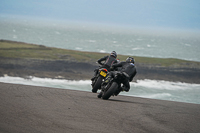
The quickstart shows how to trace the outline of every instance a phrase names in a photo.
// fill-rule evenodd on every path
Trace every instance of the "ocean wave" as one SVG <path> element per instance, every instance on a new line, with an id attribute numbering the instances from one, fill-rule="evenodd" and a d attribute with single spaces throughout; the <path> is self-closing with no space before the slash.
<path id="1" fill-rule="evenodd" d="M 143 80 L 137 80 L 137 83 L 130 83 L 134 86 L 137 87 L 141 87 L 150 88 L 162 90 L 181 90 L 192 89 L 197 88 L 195 89 L 200 89 L 200 84 L 182 83 L 184 82 L 175 82 L 160 80 L 152 80 L 147 79 Z"/>
<path id="2" fill-rule="evenodd" d="M 102 53 L 106 53 L 106 51 L 105 50 L 101 50 L 98 52 Z"/>
<path id="3" fill-rule="evenodd" d="M 165 97 L 165 99 L 170 97 L 173 95 L 169 93 L 157 93 L 155 94 L 146 94 L 134 95 L 130 95 L 130 94 L 127 96 L 134 96 L 146 98 L 155 99 L 164 99 Z M 124 92 L 123 95 L 126 95 Z"/>
<path id="4" fill-rule="evenodd" d="M 160 80 L 150 80 L 147 79 L 143 80 L 139 80 L 136 82 L 131 82 L 130 85 L 131 87 L 129 92 L 121 92 L 120 95 L 130 96 L 148 98 L 164 100 L 175 101 L 183 102 L 194 103 L 200 104 L 199 96 L 200 90 L 200 84 L 193 84 L 178 82 L 172 82 Z M 32 76 L 23 78 L 17 77 L 3 76 L 5 77 L 0 77 L 0 82 L 28 85 L 37 86 L 49 87 L 53 88 L 66 89 L 75 90 L 86 91 L 91 92 L 92 87 L 91 86 L 91 81 L 89 80 L 83 80 L 75 81 L 77 80 L 56 79 L 45 78 L 31 77 Z"/>
<path id="5" fill-rule="evenodd" d="M 70 89 L 87 91 L 90 89 L 84 89 L 86 88 L 90 88 L 91 81 L 89 80 L 81 80 L 77 81 L 61 79 L 42 78 L 34 77 L 27 77 L 23 78 L 19 77 L 14 77 L 7 76 L 3 77 L 0 77 L 0 82 L 10 83 L 17 84 L 31 85 L 36 86 L 50 87 L 64 89 Z M 85 88 L 82 88 L 83 87 Z"/>
<path id="6" fill-rule="evenodd" d="M 132 48 L 132 50 L 141 50 L 145 48 L 135 47 L 137 48 Z"/>
<path id="7" fill-rule="evenodd" d="M 22 77 L 17 77 L 3 76 L 5 77 L 0 77 L 0 82 L 13 83 L 26 84 L 30 85 L 29 84 L 33 85 L 32 84 L 38 85 L 36 84 L 45 85 L 50 83 L 53 84 L 62 84 L 75 85 L 79 86 L 80 85 L 86 85 L 91 84 L 91 81 L 89 80 L 78 80 L 80 81 L 75 80 L 57 79 L 46 78 L 30 77 L 32 76 L 28 77 L 20 78 Z M 161 90 L 179 90 L 192 89 L 197 88 L 195 89 L 200 89 L 200 84 L 195 84 L 179 82 L 175 82 L 160 80 L 155 80 L 146 79 L 142 80 L 137 80 L 137 82 L 130 82 L 130 85 L 134 87 L 138 87 L 151 88 Z"/>

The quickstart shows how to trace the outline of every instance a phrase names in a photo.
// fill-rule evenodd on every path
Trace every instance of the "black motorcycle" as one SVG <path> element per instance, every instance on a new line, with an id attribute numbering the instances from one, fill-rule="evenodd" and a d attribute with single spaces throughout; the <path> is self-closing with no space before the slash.
<path id="1" fill-rule="evenodd" d="M 103 98 L 101 99 L 107 100 L 112 96 L 116 96 L 122 91 L 124 91 L 121 88 L 122 81 L 127 80 L 125 79 L 129 78 L 129 75 L 128 74 L 124 72 L 116 71 L 114 75 L 107 83 L 104 81 L 101 86 L 101 91 L 98 96 L 98 98 Z"/>
<path id="2" fill-rule="evenodd" d="M 108 70 L 105 68 L 101 68 L 97 70 L 98 72 L 95 78 L 94 79 L 93 81 L 92 79 L 92 85 L 91 83 L 92 87 L 92 92 L 95 93 L 99 90 L 97 89 L 101 89 L 102 80 L 107 76 Z"/>

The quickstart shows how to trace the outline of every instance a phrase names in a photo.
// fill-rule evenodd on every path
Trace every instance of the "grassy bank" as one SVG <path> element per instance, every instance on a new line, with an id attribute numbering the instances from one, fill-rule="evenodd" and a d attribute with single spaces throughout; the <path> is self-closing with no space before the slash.
<path id="1" fill-rule="evenodd" d="M 108 54 L 105 53 L 87 52 L 72 50 L 56 48 L 48 47 L 41 45 L 29 44 L 21 42 L 8 41 L 4 40 L 0 40 L 0 57 L 13 58 L 33 59 L 46 60 L 64 60 L 68 61 L 85 62 L 89 62 L 93 63 L 100 58 Z M 163 59 L 164 58 L 158 58 L 142 57 L 134 56 L 136 63 L 141 64 L 151 64 L 158 65 L 164 67 L 181 67 L 200 68 L 200 62 L 189 61 L 171 58 L 167 58 Z M 118 58 L 123 61 L 124 60 L 129 56 L 125 55 L 118 55 Z"/>

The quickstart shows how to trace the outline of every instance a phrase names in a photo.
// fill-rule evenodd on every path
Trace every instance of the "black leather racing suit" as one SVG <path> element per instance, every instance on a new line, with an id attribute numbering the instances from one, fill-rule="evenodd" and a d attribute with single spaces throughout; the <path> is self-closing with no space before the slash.
<path id="1" fill-rule="evenodd" d="M 117 61 L 116 58 L 110 55 L 108 56 L 104 56 L 104 57 L 99 59 L 97 62 L 101 65 L 102 65 L 100 68 L 105 68 L 109 71 L 110 71 L 110 67 L 114 64 L 118 62 Z M 94 70 L 95 74 L 94 72 L 94 78 L 96 76 L 99 69 L 99 68 L 97 69 Z"/>
<path id="2" fill-rule="evenodd" d="M 106 56 L 102 58 L 97 61 L 100 65 L 103 65 L 100 67 L 103 67 L 107 69 L 109 71 L 110 71 L 110 67 L 114 64 L 118 62 L 117 61 L 116 58 L 110 55 L 111 56 Z M 102 61 L 105 61 L 103 64 Z"/>
<path id="3" fill-rule="evenodd" d="M 117 64 L 113 64 L 112 67 L 114 68 L 121 67 L 121 70 L 119 71 L 127 73 L 129 75 L 129 79 L 124 79 L 126 80 L 122 81 L 123 85 L 122 89 L 126 91 L 129 91 L 130 87 L 129 81 L 130 82 L 131 82 L 136 74 L 137 73 L 135 65 L 132 63 L 125 62 L 121 62 Z M 109 76 L 110 76 L 112 77 L 115 73 L 115 71 L 111 71 L 109 74 Z"/>

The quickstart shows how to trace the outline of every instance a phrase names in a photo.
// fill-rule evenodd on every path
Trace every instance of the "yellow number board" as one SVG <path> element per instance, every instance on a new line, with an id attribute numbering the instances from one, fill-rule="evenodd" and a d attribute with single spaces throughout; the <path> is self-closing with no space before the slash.
<path id="1" fill-rule="evenodd" d="M 101 71 L 100 74 L 101 75 L 104 77 L 106 77 L 107 74 L 105 72 Z"/>

